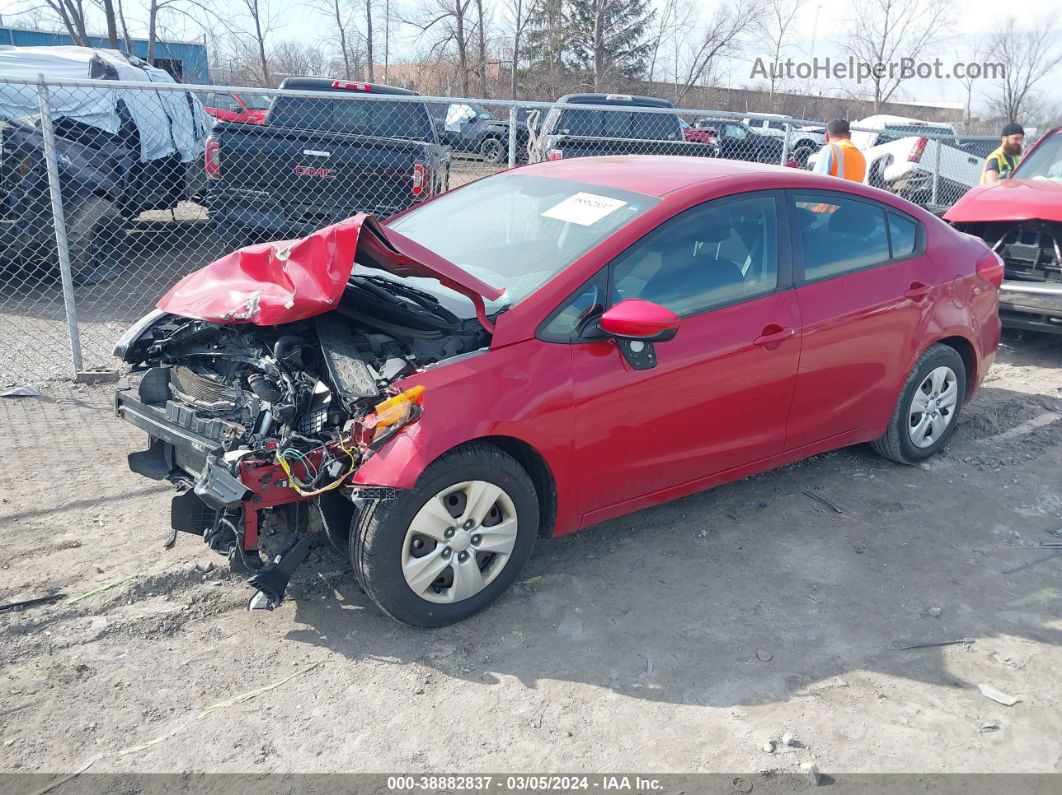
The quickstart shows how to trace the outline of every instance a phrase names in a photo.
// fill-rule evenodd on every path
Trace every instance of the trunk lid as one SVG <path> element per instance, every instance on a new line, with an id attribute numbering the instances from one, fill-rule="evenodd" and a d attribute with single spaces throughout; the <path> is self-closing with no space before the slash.
<path id="1" fill-rule="evenodd" d="M 183 278 L 162 297 L 157 308 L 175 315 L 219 323 L 245 323 L 264 326 L 290 323 L 334 310 L 345 290 L 355 262 L 365 267 L 380 269 L 399 276 L 434 278 L 443 285 L 469 298 L 476 307 L 477 316 L 488 332 L 493 330 L 485 315 L 484 300 L 496 300 L 504 292 L 485 283 L 403 235 L 382 227 L 375 217 L 363 213 L 317 231 L 301 239 L 258 244 L 239 249 Z"/>

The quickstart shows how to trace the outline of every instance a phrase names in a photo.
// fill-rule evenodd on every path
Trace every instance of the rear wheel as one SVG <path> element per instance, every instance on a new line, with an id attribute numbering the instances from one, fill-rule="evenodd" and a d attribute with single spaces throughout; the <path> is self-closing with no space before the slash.
<path id="1" fill-rule="evenodd" d="M 352 565 L 364 590 L 382 610 L 403 623 L 426 627 L 442 626 L 467 618 L 490 604 L 512 584 L 531 552 L 537 535 L 539 519 L 537 494 L 531 478 L 514 458 L 488 444 L 469 444 L 442 457 L 424 472 L 415 487 L 391 500 L 376 500 L 357 513 L 351 530 L 350 551 Z"/>
<path id="2" fill-rule="evenodd" d="M 893 413 L 886 434 L 871 444 L 877 453 L 900 463 L 915 464 L 927 459 L 938 452 L 955 430 L 966 392 L 967 373 L 961 356 L 951 347 L 936 343 L 924 352 L 909 375 Z"/>
<path id="3" fill-rule="evenodd" d="M 79 205 L 70 216 L 67 223 L 71 275 L 75 284 L 90 285 L 112 281 L 124 272 L 131 258 L 130 243 L 123 218 L 113 202 L 98 196 L 91 196 Z"/>

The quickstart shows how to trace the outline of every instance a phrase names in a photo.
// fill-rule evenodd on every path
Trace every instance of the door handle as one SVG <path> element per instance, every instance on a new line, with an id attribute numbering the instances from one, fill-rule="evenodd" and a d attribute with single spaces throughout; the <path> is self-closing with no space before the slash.
<path id="1" fill-rule="evenodd" d="M 791 328 L 780 328 L 776 326 L 770 327 L 764 329 L 764 333 L 753 340 L 753 344 L 760 347 L 764 347 L 781 342 L 795 335 L 795 329 Z M 767 331 L 772 327 L 779 330 L 769 332 Z"/>
<path id="2" fill-rule="evenodd" d="M 920 300 L 928 295 L 930 287 L 920 282 L 913 282 L 908 290 L 903 294 L 907 298 L 916 301 Z"/>

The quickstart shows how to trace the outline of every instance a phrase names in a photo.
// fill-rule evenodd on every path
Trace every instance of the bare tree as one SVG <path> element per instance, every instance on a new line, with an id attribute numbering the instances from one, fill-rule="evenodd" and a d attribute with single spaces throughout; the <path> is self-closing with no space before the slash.
<path id="1" fill-rule="evenodd" d="M 843 49 L 858 62 L 883 66 L 869 76 L 871 90 L 867 99 L 872 99 L 874 112 L 879 112 L 883 104 L 891 99 L 907 77 L 900 68 L 901 59 L 909 59 L 913 63 L 943 41 L 951 25 L 954 6 L 947 3 L 922 0 L 859 0 L 855 3 L 848 25 L 847 33 L 840 43 Z"/>
<path id="2" fill-rule="evenodd" d="M 118 30 L 114 4 L 113 0 L 100 0 L 100 7 L 103 13 L 107 32 L 108 44 L 113 49 L 119 48 Z"/>
<path id="3" fill-rule="evenodd" d="M 518 72 L 522 54 L 523 37 L 531 20 L 537 13 L 541 0 L 510 0 L 506 10 L 512 33 L 511 65 L 510 74 L 510 97 L 516 100 L 518 93 Z"/>
<path id="4" fill-rule="evenodd" d="M 372 7 L 373 5 L 373 0 L 365 0 L 365 8 L 366 30 L 365 34 L 367 67 L 367 78 L 369 82 L 375 81 L 374 72 L 374 50 L 373 45 L 374 41 Z"/>
<path id="5" fill-rule="evenodd" d="M 311 6 L 329 20 L 330 25 L 335 27 L 342 64 L 343 77 L 348 80 L 359 76 L 354 68 L 355 52 L 352 41 L 352 33 L 357 33 L 352 20 L 353 9 L 350 0 L 317 0 Z M 371 44 L 369 50 L 369 80 L 373 80 L 371 69 Z M 366 0 L 367 5 L 372 0 Z"/>
<path id="6" fill-rule="evenodd" d="M 89 46 L 89 42 L 86 24 L 85 8 L 82 0 L 44 0 L 45 6 L 53 12 L 59 18 L 75 45 L 84 46 Z"/>
<path id="7" fill-rule="evenodd" d="M 648 82 L 652 83 L 656 76 L 656 69 L 661 49 L 665 41 L 670 39 L 675 31 L 677 5 L 676 0 L 664 0 L 663 4 L 658 15 L 658 20 L 656 32 L 652 39 L 647 78 Z"/>
<path id="8" fill-rule="evenodd" d="M 462 96 L 469 96 L 469 66 L 468 49 L 472 43 L 471 36 L 474 26 L 469 17 L 470 10 L 473 0 L 425 0 L 417 19 L 407 21 L 419 30 L 418 38 L 431 37 L 429 48 L 430 57 L 441 59 L 451 52 L 451 45 L 456 56 L 459 87 Z"/>
<path id="9" fill-rule="evenodd" d="M 806 0 L 767 0 L 755 27 L 757 33 L 769 46 L 769 54 L 774 65 L 780 62 L 789 45 L 789 42 L 794 31 L 794 23 Z M 769 73 L 769 101 L 773 102 L 777 81 L 777 69 L 771 69 Z"/>
<path id="10" fill-rule="evenodd" d="M 486 66 L 486 28 L 484 19 L 483 0 L 475 0 L 477 24 L 478 61 L 477 70 L 480 97 L 488 97 Z"/>
<path id="11" fill-rule="evenodd" d="M 318 75 L 327 72 L 330 66 L 330 59 L 320 47 L 297 40 L 284 40 L 270 50 L 270 65 L 274 74 L 283 75 Z"/>
<path id="12" fill-rule="evenodd" d="M 679 6 L 676 18 L 675 69 L 675 103 L 682 105 L 689 91 L 695 86 L 703 83 L 711 74 L 719 60 L 735 52 L 748 34 L 759 24 L 762 8 L 758 3 L 746 3 L 739 5 L 733 1 L 718 5 L 707 19 L 698 19 L 698 7 L 692 4 Z"/>
<path id="13" fill-rule="evenodd" d="M 1033 89 L 1062 63 L 1062 49 L 1059 45 L 1055 19 L 1039 20 L 1035 25 L 1020 30 L 1014 17 L 1009 17 L 1004 26 L 989 39 L 988 57 L 1003 67 L 1004 75 L 996 79 L 996 89 L 987 97 L 989 110 L 997 118 L 1012 122 L 1033 115 L 1033 111 L 1038 109 L 1039 99 Z"/>

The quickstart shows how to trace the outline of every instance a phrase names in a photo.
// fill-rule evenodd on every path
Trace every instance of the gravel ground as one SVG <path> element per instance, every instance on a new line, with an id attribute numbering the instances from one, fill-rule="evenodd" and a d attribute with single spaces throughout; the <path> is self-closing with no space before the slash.
<path id="1" fill-rule="evenodd" d="M 143 446 L 143 435 L 111 417 L 109 389 L 46 384 L 44 397 L 0 400 L 7 449 L 0 504 L 0 603 L 61 592 L 74 596 L 119 580 L 119 585 L 84 598 L 0 615 L 0 771 L 64 772 L 93 763 L 92 772 L 493 771 L 795 771 L 811 760 L 824 772 L 1062 772 L 1062 557 L 1011 571 L 1045 557 L 1041 542 L 1062 542 L 1062 339 L 1028 336 L 1009 340 L 945 453 L 920 469 L 893 465 L 861 447 L 822 456 L 539 545 L 519 584 L 492 609 L 460 625 L 430 632 L 404 627 L 378 613 L 356 586 L 345 560 L 322 546 L 298 573 L 286 603 L 273 613 L 246 612 L 250 591 L 205 547 L 187 536 L 166 551 L 168 489 L 128 473 L 124 455 Z M 1008 707 L 983 695 L 981 683 L 1018 698 Z M 787 733 L 797 739 L 768 753 L 764 744 Z M 904 650 L 899 647 L 961 640 L 969 642 Z M 267 685 L 277 685 L 244 700 L 234 698 Z"/>

